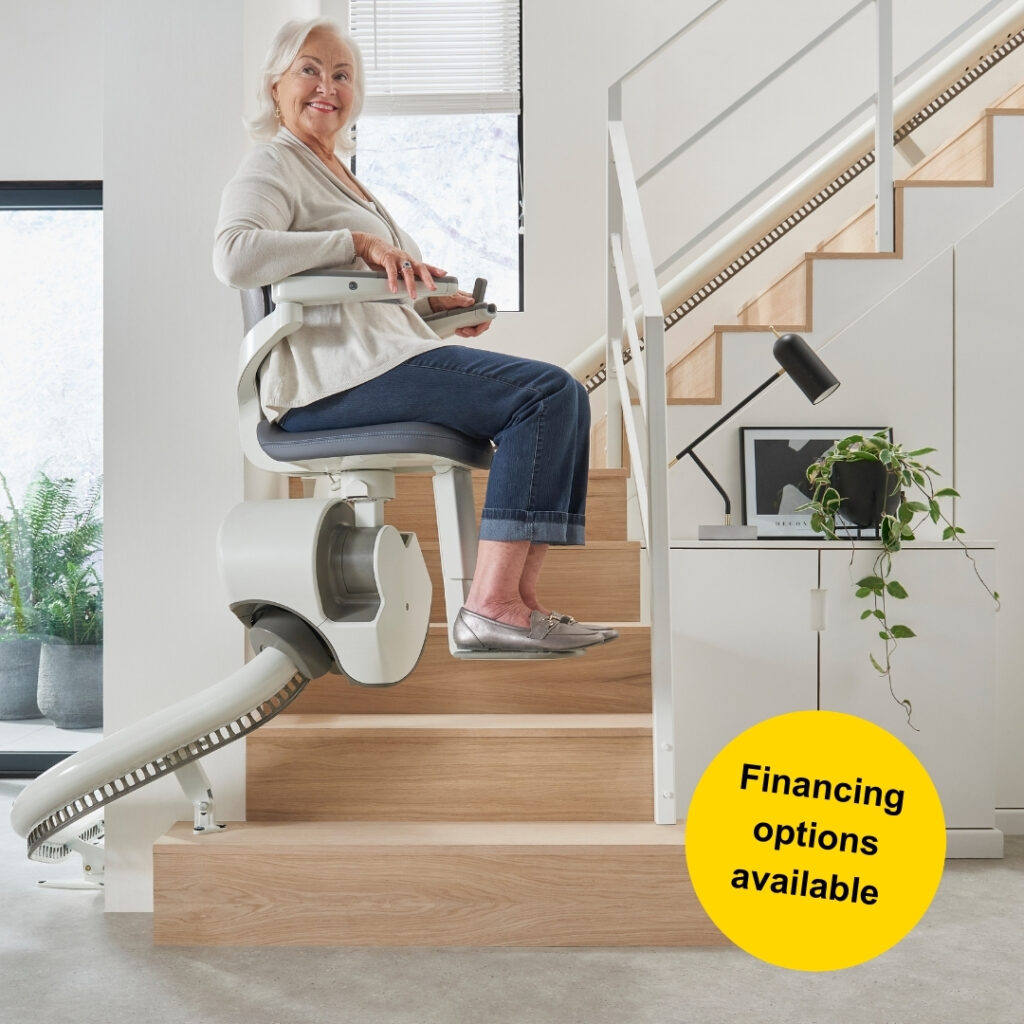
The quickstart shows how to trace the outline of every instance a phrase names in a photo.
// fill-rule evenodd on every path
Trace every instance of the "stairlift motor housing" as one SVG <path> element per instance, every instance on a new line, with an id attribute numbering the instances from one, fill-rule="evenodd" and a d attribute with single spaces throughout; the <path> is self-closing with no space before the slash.
<path id="1" fill-rule="evenodd" d="M 293 615 L 312 628 L 325 650 L 293 653 L 298 669 L 308 676 L 319 675 L 325 651 L 336 670 L 358 684 L 378 686 L 396 684 L 413 670 L 423 649 L 429 625 L 432 587 L 416 534 L 400 532 L 390 525 L 358 526 L 351 504 L 340 498 L 255 501 L 240 503 L 226 517 L 217 536 L 220 570 L 232 612 L 248 627 L 256 652 L 280 634 L 271 623 L 282 619 L 277 610 Z M 262 636 L 260 622 L 265 617 L 269 637 Z"/>

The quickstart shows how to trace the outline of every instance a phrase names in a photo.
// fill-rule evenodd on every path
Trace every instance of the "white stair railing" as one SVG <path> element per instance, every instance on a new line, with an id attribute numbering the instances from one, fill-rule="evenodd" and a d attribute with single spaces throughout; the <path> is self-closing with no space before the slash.
<path id="1" fill-rule="evenodd" d="M 655 266 L 642 211 L 638 187 L 671 164 L 695 141 L 692 136 L 640 178 L 635 175 L 622 117 L 623 84 L 728 1 L 716 0 L 612 85 L 608 94 L 608 193 L 607 334 L 567 367 L 578 377 L 589 375 L 602 357 L 607 377 L 606 466 L 622 465 L 622 437 L 625 433 L 637 495 L 646 557 L 650 621 L 655 823 L 676 824 L 675 773 L 675 724 L 671 646 L 672 617 L 669 578 L 669 527 L 665 357 L 665 307 L 674 308 L 712 273 L 741 252 L 814 184 L 815 189 L 864 155 L 870 139 L 874 139 L 876 238 L 877 252 L 894 252 L 893 151 L 893 117 L 915 113 L 923 98 L 955 82 L 966 58 L 990 47 L 1024 17 L 1024 0 L 1011 5 L 896 100 L 894 96 L 892 45 L 892 0 L 860 0 L 822 33 L 715 120 L 721 120 L 872 2 L 876 10 L 875 52 L 878 89 L 870 101 L 842 119 L 832 132 L 841 130 L 871 105 L 874 113 L 856 131 L 660 290 Z M 640 404 L 634 415 L 627 378 L 624 336 L 635 368 Z M 992 0 L 957 29 L 957 36 L 988 14 L 998 3 Z M 949 36 L 902 73 L 909 76 L 950 41 Z M 821 138 L 784 169 L 791 169 L 823 143 Z M 630 286 L 627 253 L 632 262 L 636 286 Z M 696 235 L 676 256 L 700 241 Z"/>
<path id="2" fill-rule="evenodd" d="M 664 366 L 664 319 L 647 235 L 621 115 L 621 82 L 610 90 L 608 227 L 610 242 L 606 365 L 617 386 L 608 388 L 608 466 L 621 464 L 622 408 L 631 409 L 621 342 L 621 327 L 629 291 L 623 240 L 624 226 L 636 270 L 643 318 L 645 349 L 637 365 L 649 360 L 651 372 L 637 374 L 642 383 L 640 417 L 643 423 L 647 452 L 642 451 L 631 413 L 624 418 L 643 527 L 650 593 L 651 665 L 654 758 L 654 817 L 657 824 L 676 824 L 674 712 L 671 659 L 671 604 L 669 586 L 668 482 L 666 472 L 650 471 L 645 482 L 644 455 L 651 467 L 667 467 L 667 399 Z M 635 353 L 641 351 L 633 324 L 627 323 Z M 619 449 L 619 462 L 613 461 L 615 449 Z"/>
<path id="3" fill-rule="evenodd" d="M 666 315 L 708 293 L 750 262 L 750 250 L 766 251 L 770 243 L 802 219 L 792 212 L 805 203 L 815 210 L 821 203 L 807 201 L 822 191 L 837 192 L 836 179 L 851 180 L 875 160 L 872 148 L 878 117 L 865 115 L 877 105 L 874 94 L 845 116 L 716 219 L 655 266 L 656 275 L 667 271 L 762 194 L 770 195 L 764 203 L 660 286 L 661 306 Z M 1018 0 L 990 17 L 999 0 L 991 0 L 893 78 L 899 91 L 893 95 L 893 117 L 907 135 L 1017 47 L 1024 18 L 1024 0 Z M 599 337 L 566 365 L 567 370 L 591 388 L 603 379 L 607 340 Z M 717 0 L 626 73 L 611 88 L 621 97 L 621 85 L 667 50 L 669 46 L 729 0 Z M 639 186 L 645 184 L 687 152 L 695 138 L 704 135 L 737 105 L 732 105 L 636 179 Z M 863 0 L 812 42 L 820 43 L 862 6 L 877 0 Z M 805 169 L 774 193 L 769 191 L 799 166 Z M 958 39 L 963 40 L 931 68 L 928 63 Z M 820 158 L 813 157 L 832 137 L 840 139 Z M 634 300 L 624 308 L 633 307 L 634 321 L 639 324 L 642 315 Z M 758 90 L 776 78 L 775 72 L 758 83 Z M 627 361 L 636 353 L 626 350 Z"/>

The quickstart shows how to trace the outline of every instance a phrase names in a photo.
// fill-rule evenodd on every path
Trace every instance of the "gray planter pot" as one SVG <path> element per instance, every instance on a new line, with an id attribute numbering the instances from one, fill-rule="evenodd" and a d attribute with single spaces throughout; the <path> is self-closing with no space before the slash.
<path id="1" fill-rule="evenodd" d="M 0 720 L 34 719 L 43 717 L 37 703 L 37 687 L 39 671 L 41 640 L 16 637 L 0 642 Z"/>
<path id="2" fill-rule="evenodd" d="M 37 697 L 40 711 L 60 729 L 81 729 L 94 728 L 102 725 L 102 645 L 77 645 L 43 644 L 39 665 Z"/>

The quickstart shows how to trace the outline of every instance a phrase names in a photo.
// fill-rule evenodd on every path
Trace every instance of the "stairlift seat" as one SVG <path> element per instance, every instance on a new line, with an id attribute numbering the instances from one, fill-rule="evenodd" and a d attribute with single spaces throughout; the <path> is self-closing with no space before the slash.
<path id="1" fill-rule="evenodd" d="M 490 466 L 493 449 L 489 440 L 470 437 L 459 432 L 436 424 L 421 422 L 401 422 L 332 430 L 289 432 L 263 419 L 257 426 L 257 439 L 263 451 L 275 461 L 292 462 L 299 460 L 359 456 L 413 454 L 438 457 L 478 469 L 486 469 Z"/>

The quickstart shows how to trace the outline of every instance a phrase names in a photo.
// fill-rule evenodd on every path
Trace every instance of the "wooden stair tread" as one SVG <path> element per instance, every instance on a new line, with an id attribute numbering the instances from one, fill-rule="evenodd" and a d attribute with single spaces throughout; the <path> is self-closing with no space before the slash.
<path id="1" fill-rule="evenodd" d="M 292 733 L 298 730 L 308 733 L 352 731 L 364 736 L 379 736 L 420 732 L 434 736 L 523 736 L 568 737 L 592 735 L 608 736 L 643 736 L 651 734 L 653 725 L 652 714 L 512 714 L 508 715 L 490 714 L 477 715 L 405 714 L 293 714 L 274 718 L 260 731 L 270 734 L 282 732 Z"/>
<path id="2" fill-rule="evenodd" d="M 651 822 L 557 821 L 529 822 L 381 822 L 377 821 L 233 822 L 225 829 L 209 835 L 195 833 L 191 822 L 182 821 L 175 824 L 168 833 L 156 841 L 157 846 L 197 846 L 214 852 L 252 846 L 403 847 L 413 846 L 448 847 L 528 846 L 538 849 L 560 846 L 683 846 L 685 839 L 684 825 L 657 825 Z"/>
<path id="3" fill-rule="evenodd" d="M 640 617 L 640 578 L 642 545 L 639 541 L 617 540 L 598 540 L 589 542 L 584 546 L 551 546 L 546 557 L 541 580 L 541 589 L 546 603 L 564 614 L 571 614 L 581 621 L 638 621 Z M 430 620 L 437 623 L 446 619 L 439 544 L 428 540 L 420 544 L 433 585 Z"/>
<path id="4" fill-rule="evenodd" d="M 728 945 L 699 904 L 687 875 L 683 826 L 659 826 L 646 822 L 566 822 L 378 823 L 355 820 L 350 822 L 239 823 L 217 833 L 195 837 L 189 823 L 178 823 L 154 847 L 155 894 L 152 936 L 156 945 L 393 946 L 715 946 Z"/>
<path id="5" fill-rule="evenodd" d="M 627 535 L 626 490 L 628 471 L 619 468 L 590 470 L 586 510 L 588 539 L 592 541 L 625 539 Z M 400 530 L 416 533 L 421 543 L 437 543 L 437 526 L 432 476 L 422 474 L 399 474 L 396 478 L 396 497 L 385 504 L 384 514 L 385 522 L 393 525 Z M 487 471 L 473 471 L 472 485 L 477 521 L 483 506 L 488 480 Z"/>
<path id="6" fill-rule="evenodd" d="M 985 113 L 964 130 L 918 164 L 902 179 L 896 182 L 897 187 L 938 183 L 944 185 L 980 185 L 991 184 L 991 134 L 989 130 L 989 116 Z"/>
<path id="7" fill-rule="evenodd" d="M 620 636 L 615 642 L 590 647 L 585 656 L 545 665 L 541 672 L 537 663 L 514 661 L 471 662 L 451 658 L 446 624 L 432 624 L 421 660 L 412 673 L 397 686 L 379 688 L 354 685 L 339 676 L 325 676 L 310 683 L 296 701 L 285 710 L 286 715 L 297 713 L 440 713 L 449 714 L 570 713 L 645 713 L 651 711 L 650 664 L 650 626 L 633 623 L 616 623 Z"/>
<path id="8" fill-rule="evenodd" d="M 1008 111 L 1012 112 L 1024 110 L 1024 82 L 1012 87 L 991 105 L 989 109 L 996 111 Z"/>
<path id="9" fill-rule="evenodd" d="M 585 545 L 552 545 L 548 552 L 548 559 L 555 558 L 564 558 L 584 554 L 589 551 L 634 551 L 638 553 L 643 549 L 642 541 L 622 540 L 588 540 Z M 423 552 L 439 550 L 439 542 L 427 540 L 420 543 Z M 549 571 L 549 563 L 546 562 L 543 572 Z"/>

